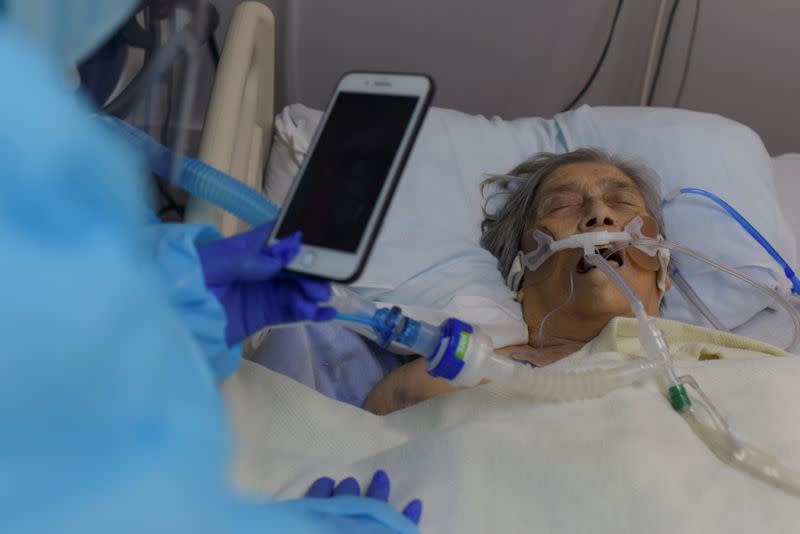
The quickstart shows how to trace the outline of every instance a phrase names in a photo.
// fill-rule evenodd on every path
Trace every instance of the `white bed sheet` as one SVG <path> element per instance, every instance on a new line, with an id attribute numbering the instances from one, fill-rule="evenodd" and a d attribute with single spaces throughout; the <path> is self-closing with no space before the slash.
<path id="1" fill-rule="evenodd" d="M 558 404 L 537 403 L 525 395 L 492 384 L 443 396 L 382 418 L 334 400 L 249 361 L 223 388 L 240 443 L 236 481 L 241 490 L 281 498 L 298 498 L 316 476 L 327 475 L 338 478 L 353 475 L 364 484 L 377 467 L 387 470 L 392 479 L 392 503 L 399 506 L 416 496 L 424 501 L 422 532 L 443 533 L 591 532 L 595 534 L 671 534 L 675 532 L 714 534 L 796 532 L 800 521 L 800 501 L 727 466 L 711 454 L 653 386 L 622 389 L 600 399 Z M 794 417 L 800 379 L 800 358 L 770 357 L 761 359 L 677 363 L 678 374 L 692 373 L 739 434 L 794 467 L 800 466 L 800 429 Z"/>

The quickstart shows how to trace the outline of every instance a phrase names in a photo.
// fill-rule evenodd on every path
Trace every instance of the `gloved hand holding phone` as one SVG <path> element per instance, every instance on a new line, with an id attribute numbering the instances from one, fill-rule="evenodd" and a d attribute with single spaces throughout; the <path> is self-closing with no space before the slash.
<path id="1" fill-rule="evenodd" d="M 265 245 L 272 228 L 272 222 L 252 230 L 199 247 L 198 251 L 207 287 L 215 294 L 225 310 L 227 317 L 226 339 L 231 346 L 266 326 L 307 320 L 316 321 L 332 320 L 336 313 L 336 309 L 320 305 L 331 298 L 331 290 L 328 282 L 288 272 L 283 269 L 300 251 L 301 234 L 297 233 L 271 246 Z"/>

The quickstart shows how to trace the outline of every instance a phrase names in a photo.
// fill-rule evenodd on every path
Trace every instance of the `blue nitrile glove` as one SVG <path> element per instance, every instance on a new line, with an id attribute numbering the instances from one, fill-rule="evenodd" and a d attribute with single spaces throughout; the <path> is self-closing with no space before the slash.
<path id="1" fill-rule="evenodd" d="M 354 477 L 345 478 L 337 486 L 334 480 L 328 477 L 321 477 L 312 483 L 307 492 L 305 497 L 324 498 L 344 496 L 360 496 L 360 486 Z M 390 491 L 390 481 L 388 475 L 382 470 L 377 470 L 374 475 L 364 497 L 376 499 L 387 503 Z M 418 525 L 422 514 L 422 502 L 418 499 L 414 499 L 407 504 L 401 513 L 409 520 Z"/>
<path id="2" fill-rule="evenodd" d="M 297 233 L 271 246 L 265 246 L 273 224 L 266 224 L 244 233 L 199 247 L 198 252 L 207 286 L 217 297 L 225 310 L 227 318 L 226 339 L 232 346 L 265 326 L 306 320 L 321 321 L 333 319 L 336 312 L 333 308 L 320 306 L 319 302 L 329 301 L 331 294 L 329 283 L 281 270 L 299 253 L 301 236 Z"/>

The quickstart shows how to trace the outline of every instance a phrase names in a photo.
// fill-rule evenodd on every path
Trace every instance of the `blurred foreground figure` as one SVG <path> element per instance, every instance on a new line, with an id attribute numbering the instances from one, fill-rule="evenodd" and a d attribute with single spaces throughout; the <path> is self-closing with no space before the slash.
<path id="1" fill-rule="evenodd" d="M 92 50 L 140 5 L 135 0 L 72 1 L 0 0 L 0 58 L 6 73 L 0 88 L 0 244 L 2 248 L 0 320 L 0 532 L 417 532 L 418 503 L 407 517 L 387 505 L 388 489 L 366 493 L 371 499 L 344 491 L 286 502 L 258 502 L 235 495 L 229 479 L 230 443 L 216 383 L 236 369 L 240 356 L 239 334 L 230 334 L 224 299 L 234 281 L 222 278 L 223 268 L 198 254 L 198 246 L 220 238 L 212 227 L 148 224 L 145 181 L 138 171 L 138 161 L 90 116 L 91 108 L 70 90 L 61 70 Z M 213 286 L 204 267 L 215 265 Z"/>

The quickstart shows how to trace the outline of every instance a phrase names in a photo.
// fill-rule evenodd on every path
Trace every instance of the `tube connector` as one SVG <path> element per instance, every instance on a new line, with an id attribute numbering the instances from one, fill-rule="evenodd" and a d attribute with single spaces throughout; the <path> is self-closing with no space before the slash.
<path id="1" fill-rule="evenodd" d="M 683 384 L 679 384 L 670 387 L 668 391 L 671 405 L 676 412 L 681 413 L 691 407 L 691 401 Z"/>
<path id="2" fill-rule="evenodd" d="M 429 373 L 433 376 L 453 381 L 461 374 L 465 366 L 465 361 L 468 349 L 470 348 L 471 340 L 474 330 L 469 324 L 451 318 L 444 322 L 440 328 L 440 340 L 436 353 L 429 359 L 427 369 Z"/>
<path id="3" fill-rule="evenodd" d="M 378 337 L 377 341 L 382 347 L 386 348 L 394 341 L 404 336 L 404 332 L 409 321 L 402 313 L 402 311 L 399 307 L 395 306 L 389 309 L 385 308 L 377 310 L 372 318 L 373 326 Z"/>

